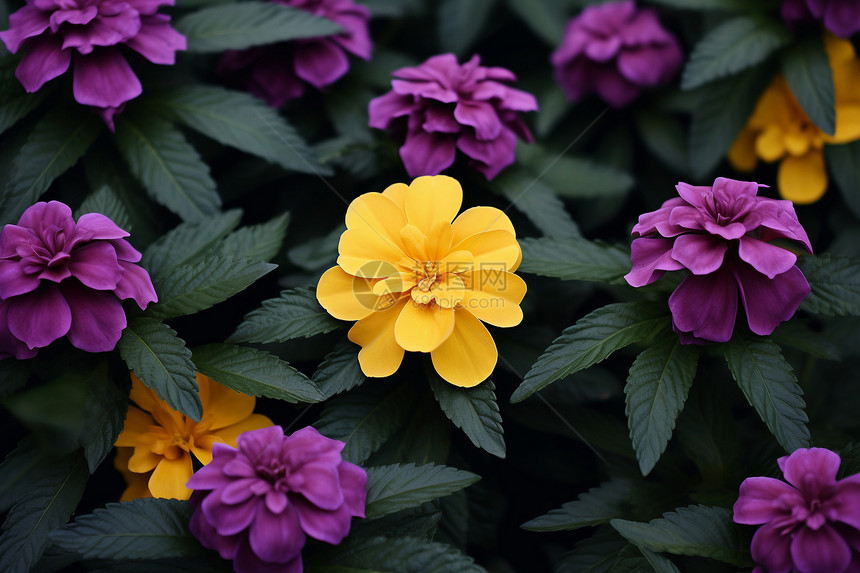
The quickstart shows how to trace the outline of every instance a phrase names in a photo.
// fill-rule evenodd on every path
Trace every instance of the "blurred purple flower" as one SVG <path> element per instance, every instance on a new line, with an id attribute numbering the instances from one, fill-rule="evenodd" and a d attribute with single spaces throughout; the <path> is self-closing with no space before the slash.
<path id="1" fill-rule="evenodd" d="M 799 242 L 806 251 L 813 252 L 807 235 L 800 224 L 790 201 L 756 197 L 759 184 L 717 177 L 712 188 L 679 183 L 676 188 L 681 197 L 667 200 L 658 211 L 642 214 L 631 232 L 640 236 L 632 242 L 632 270 L 624 277 L 631 286 L 640 287 L 654 282 L 667 271 L 687 269 L 691 272 L 668 298 L 674 327 L 684 343 L 699 343 L 700 339 L 719 342 L 731 339 L 737 312 L 739 291 L 750 329 L 758 335 L 769 335 L 780 322 L 790 319 L 811 290 L 801 271 L 795 265 L 795 253 L 770 243 L 776 239 L 788 239 Z"/>
<path id="2" fill-rule="evenodd" d="M 116 108 L 141 94 L 141 84 L 119 47 L 126 45 L 153 63 L 172 65 L 175 60 L 175 52 L 186 48 L 186 39 L 170 26 L 170 16 L 156 13 L 162 5 L 173 5 L 175 0 L 26 0 L 26 5 L 10 15 L 10 29 L 0 33 L 0 38 L 11 52 L 15 53 L 23 46 L 25 53 L 16 70 L 16 76 L 28 92 L 35 92 L 46 82 L 61 75 L 73 66 L 73 95 L 78 103 L 99 108 Z"/>
<path id="3" fill-rule="evenodd" d="M 517 81 L 515 75 L 505 68 L 480 66 L 480 59 L 477 54 L 461 66 L 453 54 L 442 54 L 430 58 L 418 66 L 393 71 L 392 91 L 373 99 L 369 106 L 369 126 L 380 129 L 391 128 L 400 134 L 405 131 L 405 142 L 399 151 L 409 177 L 436 175 L 453 164 L 457 148 L 473 160 L 474 167 L 490 180 L 514 161 L 516 135 L 528 142 L 532 141 L 531 133 L 517 113 L 539 109 L 534 96 L 501 83 Z"/>
<path id="4" fill-rule="evenodd" d="M 755 533 L 751 546 L 752 557 L 759 565 L 753 573 L 846 573 L 860 570 L 860 473 L 837 481 L 836 477 L 841 461 L 837 454 L 824 448 L 803 448 L 777 460 L 787 482 L 767 477 L 753 477 L 745 479 L 741 485 L 738 499 L 733 508 L 735 523 L 761 526 Z"/>
<path id="5" fill-rule="evenodd" d="M 231 559 L 236 573 L 300 573 L 302 569 L 301 552 L 307 535 L 327 543 L 338 544 L 348 534 L 353 516 L 364 517 L 367 477 L 363 469 L 342 459 L 340 453 L 345 443 L 324 436 L 312 427 L 306 427 L 286 437 L 280 426 L 244 432 L 237 438 L 237 449 L 220 443 L 213 444 L 213 461 L 196 472 L 186 485 L 196 490 L 190 501 L 194 509 L 190 524 L 191 531 L 204 546 L 218 551 L 222 558 Z"/>
<path id="6" fill-rule="evenodd" d="M 331 36 L 303 39 L 255 47 L 239 51 L 229 51 L 223 54 L 218 67 L 219 73 L 228 78 L 235 78 L 245 85 L 251 93 L 266 101 L 272 107 L 280 107 L 287 101 L 303 95 L 306 82 L 319 89 L 333 83 L 345 74 L 350 69 L 346 51 L 365 60 L 370 58 L 372 47 L 368 29 L 369 11 L 365 6 L 356 4 L 351 0 L 272 0 L 281 4 L 300 9 L 336 22 L 344 29 L 343 33 Z"/>
<path id="7" fill-rule="evenodd" d="M 666 83 L 676 74 L 683 62 L 683 55 L 676 38 L 662 27 L 654 10 L 650 8 L 636 9 L 633 0 L 625 0 L 586 7 L 581 14 L 568 22 L 562 43 L 552 55 L 551 60 L 555 68 L 555 76 L 569 100 L 576 100 L 593 91 L 615 108 L 626 106 L 645 89 Z"/>
<path id="8" fill-rule="evenodd" d="M 126 326 L 125 313 L 119 300 L 133 298 L 141 309 L 158 299 L 147 272 L 136 264 L 142 257 L 123 237 L 130 236 L 102 214 L 85 214 L 75 223 L 70 208 L 61 202 L 37 203 L 26 210 L 17 225 L 7 224 L 0 234 L 0 359 L 12 356 L 21 359 L 34 357 L 40 348 L 65 335 L 74 346 L 89 352 L 105 352 L 114 348 Z"/>
<path id="9" fill-rule="evenodd" d="M 840 37 L 847 38 L 856 32 L 860 30 L 860 3 L 856 0 L 784 0 L 781 11 L 784 21 L 792 28 L 802 21 L 815 19 L 822 21 L 826 29 Z"/>

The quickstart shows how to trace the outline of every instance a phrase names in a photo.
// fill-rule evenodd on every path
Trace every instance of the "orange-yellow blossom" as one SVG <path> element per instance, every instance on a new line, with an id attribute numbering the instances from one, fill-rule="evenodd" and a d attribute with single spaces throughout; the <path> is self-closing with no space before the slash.
<path id="1" fill-rule="evenodd" d="M 357 321 L 349 331 L 348 338 L 362 347 L 358 357 L 363 372 L 370 377 L 388 377 L 400 367 L 405 351 L 430 353 L 433 366 L 442 378 L 456 386 L 473 387 L 490 376 L 498 359 L 495 343 L 482 321 L 498 327 L 513 327 L 521 322 L 523 314 L 519 305 L 527 291 L 524 281 L 513 273 L 521 261 L 521 251 L 509 218 L 496 207 L 474 207 L 458 215 L 462 202 L 462 188 L 455 179 L 443 175 L 417 177 L 410 185 L 397 183 L 380 192 L 365 193 L 351 202 L 346 215 L 347 230 L 340 236 L 338 265 L 325 272 L 317 285 L 317 300 L 337 319 Z"/>
<path id="2" fill-rule="evenodd" d="M 120 468 L 129 485 L 122 497 L 123 501 L 140 497 L 188 499 L 193 491 L 184 486 L 193 473 L 192 455 L 204 465 L 211 461 L 213 443 L 220 442 L 236 447 L 236 439 L 243 432 L 274 425 L 268 417 L 253 413 L 256 398 L 232 390 L 199 373 L 196 374 L 203 413 L 200 421 L 196 422 L 170 407 L 132 373 L 132 388 L 130 398 L 137 406 L 130 403 L 123 430 L 115 442 L 118 450 L 115 466 L 125 465 L 127 471 Z"/>
<path id="3" fill-rule="evenodd" d="M 759 158 L 768 162 L 780 161 L 777 179 L 778 189 L 782 197 L 800 204 L 812 203 L 820 199 L 826 190 L 828 182 L 822 150 L 824 144 L 840 144 L 860 139 L 860 65 L 851 42 L 829 34 L 825 38 L 825 45 L 833 75 L 835 94 L 836 127 L 834 135 L 827 135 L 809 119 L 792 92 L 784 76 L 777 76 L 763 94 L 747 124 L 729 151 L 728 158 L 735 168 L 742 171 L 750 171 L 754 169 Z"/>

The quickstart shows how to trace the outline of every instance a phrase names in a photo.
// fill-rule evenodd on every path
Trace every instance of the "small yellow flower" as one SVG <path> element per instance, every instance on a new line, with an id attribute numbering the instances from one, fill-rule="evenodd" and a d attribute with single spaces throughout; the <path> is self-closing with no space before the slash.
<path id="1" fill-rule="evenodd" d="M 399 367 L 406 351 L 429 353 L 435 369 L 443 379 L 457 386 L 470 387 L 479 384 L 492 373 L 498 357 L 495 343 L 482 321 L 498 327 L 511 327 L 520 323 L 523 315 L 519 305 L 526 292 L 525 282 L 513 273 L 521 261 L 521 252 L 510 220 L 499 208 L 474 207 L 457 216 L 462 203 L 462 188 L 456 180 L 442 175 L 418 177 L 409 185 L 397 182 L 380 193 L 367 193 L 353 200 L 346 213 L 347 229 L 340 238 L 338 265 L 323 273 L 317 288 L 318 301 L 337 319 L 359 321 L 349 330 L 348 338 L 363 348 L 359 353 L 360 368 L 369 377 L 391 376 Z"/>
<path id="2" fill-rule="evenodd" d="M 137 406 L 130 403 L 123 430 L 114 444 L 118 449 L 115 464 L 127 478 L 128 486 L 122 497 L 123 501 L 141 497 L 188 499 L 193 491 L 184 486 L 194 472 L 191 454 L 204 466 L 212 460 L 212 445 L 218 441 L 235 447 L 237 437 L 243 432 L 273 425 L 271 419 L 259 414 L 254 414 L 255 398 L 232 390 L 199 373 L 196 375 L 203 412 L 200 422 L 196 422 L 170 407 L 132 373 L 132 388 L 130 398 Z"/>
<path id="3" fill-rule="evenodd" d="M 833 73 L 835 93 L 836 128 L 833 136 L 827 135 L 810 120 L 794 96 L 785 78 L 781 75 L 777 76 L 763 94 L 747 124 L 729 151 L 728 157 L 733 166 L 740 171 L 753 171 L 759 158 L 768 162 L 780 161 L 777 182 L 781 196 L 799 204 L 811 203 L 819 200 L 826 190 L 828 183 L 822 150 L 824 144 L 841 144 L 860 139 L 860 63 L 850 42 L 829 34 L 825 38 L 825 46 Z"/>

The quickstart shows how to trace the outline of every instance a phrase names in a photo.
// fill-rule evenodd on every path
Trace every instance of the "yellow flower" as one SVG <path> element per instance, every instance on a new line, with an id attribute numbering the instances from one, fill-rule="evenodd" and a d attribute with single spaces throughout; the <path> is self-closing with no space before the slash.
<path id="1" fill-rule="evenodd" d="M 513 327 L 522 321 L 521 303 L 526 291 L 525 282 L 513 273 L 522 259 L 512 223 L 502 211 L 491 207 L 474 207 L 457 216 L 462 203 L 462 189 L 458 181 L 446 176 L 418 177 L 409 185 L 397 182 L 380 193 L 365 193 L 351 202 L 346 215 L 347 230 L 340 236 L 338 265 L 323 273 L 317 288 L 318 301 L 337 319 L 359 321 L 349 330 L 348 339 L 362 347 L 358 357 L 363 372 L 370 377 L 388 377 L 400 367 L 405 351 L 430 353 L 434 367 L 442 378 L 456 386 L 469 387 L 479 384 L 491 374 L 498 358 L 494 340 L 481 321 L 500 327 Z"/>
<path id="2" fill-rule="evenodd" d="M 129 486 L 122 496 L 123 501 L 140 497 L 188 499 L 193 492 L 184 485 L 194 472 L 191 454 L 204 466 L 212 460 L 212 445 L 217 441 L 235 447 L 237 437 L 243 432 L 273 425 L 272 421 L 265 416 L 253 413 L 255 398 L 232 390 L 199 373 L 196 377 L 203 409 L 201 420 L 197 422 L 174 410 L 159 398 L 155 392 L 147 387 L 132 373 L 132 388 L 130 398 L 137 406 L 130 403 L 123 430 L 115 442 L 118 450 L 115 466 L 124 465 L 129 472 L 123 471 Z"/>
<path id="3" fill-rule="evenodd" d="M 835 93 L 836 128 L 833 136 L 827 135 L 810 120 L 794 96 L 785 78 L 781 75 L 777 76 L 763 94 L 747 124 L 729 151 L 728 157 L 733 166 L 740 171 L 754 170 L 758 158 L 768 162 L 782 160 L 779 166 L 777 182 L 781 196 L 794 202 L 803 204 L 818 201 L 826 190 L 828 183 L 822 151 L 822 145 L 846 143 L 860 138 L 860 63 L 850 42 L 829 34 L 825 38 L 825 46 L 833 73 Z"/>

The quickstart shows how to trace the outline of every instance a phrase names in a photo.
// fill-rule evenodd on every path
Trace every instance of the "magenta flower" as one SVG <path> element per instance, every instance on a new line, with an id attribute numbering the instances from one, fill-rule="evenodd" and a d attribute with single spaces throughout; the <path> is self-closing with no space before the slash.
<path id="1" fill-rule="evenodd" d="M 807 235 L 800 224 L 790 201 L 756 197 L 759 184 L 717 177 L 712 188 L 679 183 L 676 188 L 681 197 L 668 200 L 656 211 L 641 215 L 632 232 L 639 235 L 632 243 L 632 270 L 624 277 L 631 286 L 640 287 L 654 282 L 667 271 L 686 269 L 690 272 L 668 299 L 674 326 L 684 343 L 699 342 L 698 338 L 723 343 L 731 338 L 737 312 L 739 292 L 750 329 L 758 335 L 769 335 L 779 323 L 791 318 L 810 291 L 809 285 L 801 271 L 795 266 L 795 253 L 770 243 L 776 239 L 788 239 L 799 242 L 806 251 L 813 252 Z"/>
<path id="2" fill-rule="evenodd" d="M 837 481 L 836 477 L 841 461 L 837 454 L 824 448 L 803 448 L 777 460 L 787 482 L 767 477 L 746 478 L 740 487 L 739 497 L 733 508 L 735 523 L 763 526 L 756 531 L 751 544 L 752 557 L 759 565 L 753 573 L 846 573 L 860 570 L 860 473 Z"/>
<path id="3" fill-rule="evenodd" d="M 366 7 L 356 4 L 351 0 L 272 0 L 278 3 L 297 8 L 334 21 L 344 29 L 343 33 L 331 36 L 296 40 L 251 48 L 246 50 L 225 52 L 219 64 L 219 71 L 223 76 L 236 78 L 247 87 L 250 92 L 264 100 L 272 107 L 280 107 L 288 100 L 302 96 L 306 82 L 319 89 L 331 84 L 346 74 L 349 68 L 347 52 L 366 60 L 370 58 L 372 47 L 368 29 L 369 11 Z"/>
<path id="4" fill-rule="evenodd" d="M 39 349 L 66 335 L 73 346 L 89 352 L 105 352 L 114 348 L 126 326 L 126 317 L 119 299 L 133 298 L 141 309 L 158 299 L 147 272 L 136 264 L 142 257 L 123 237 L 130 236 L 104 215 L 93 213 L 82 215 L 76 224 L 69 206 L 56 201 L 37 203 L 26 210 L 17 225 L 7 224 L 0 234 L 0 359 L 12 356 L 21 359 L 34 357 Z"/>
<path id="5" fill-rule="evenodd" d="M 61 75 L 73 66 L 73 95 L 78 103 L 99 108 L 116 108 L 141 94 L 141 85 L 120 48 L 124 44 L 155 64 L 174 64 L 176 50 L 186 49 L 186 39 L 170 26 L 170 16 L 156 13 L 162 5 L 173 5 L 174 0 L 26 0 L 26 5 L 10 15 L 10 29 L 0 33 L 0 37 L 11 52 L 16 53 L 23 45 L 24 55 L 16 70 L 16 76 L 28 92 L 35 92 L 48 81 Z"/>
<path id="6" fill-rule="evenodd" d="M 847 38 L 856 32 L 860 30 L 860 3 L 855 0 L 784 0 L 781 11 L 783 18 L 789 26 L 793 27 L 800 22 L 813 19 L 822 21 L 826 29 L 840 37 Z"/>
<path id="7" fill-rule="evenodd" d="M 352 516 L 364 517 L 367 477 L 363 469 L 342 459 L 340 453 L 345 443 L 325 437 L 312 427 L 306 427 L 286 437 L 280 426 L 243 432 L 237 439 L 238 449 L 219 443 L 214 444 L 212 461 L 194 474 L 186 486 L 196 490 L 190 500 L 194 509 L 189 528 L 205 547 L 218 551 L 222 558 L 231 559 L 236 573 L 300 573 L 302 569 L 301 551 L 307 536 L 336 545 L 349 533 Z"/>
<path id="8" fill-rule="evenodd" d="M 405 142 L 399 151 L 409 177 L 436 175 L 453 164 L 457 148 L 471 159 L 475 168 L 490 179 L 513 162 L 517 136 L 528 142 L 532 141 L 531 134 L 517 112 L 535 111 L 539 108 L 533 95 L 510 87 L 500 82 L 513 82 L 517 77 L 505 68 L 480 66 L 480 59 L 477 55 L 461 66 L 453 54 L 442 54 L 430 58 L 417 67 L 403 68 L 393 72 L 392 91 L 373 99 L 369 106 L 369 126 L 381 129 L 391 128 L 399 135 L 405 134 Z"/>
<path id="9" fill-rule="evenodd" d="M 636 9 L 633 0 L 624 0 L 588 6 L 581 14 L 568 22 L 562 43 L 551 56 L 556 79 L 569 99 L 576 100 L 593 91 L 614 107 L 623 107 L 636 98 L 644 89 L 667 83 L 679 70 L 683 62 L 683 55 L 676 38 L 662 27 L 654 10 L 650 8 Z"/>

